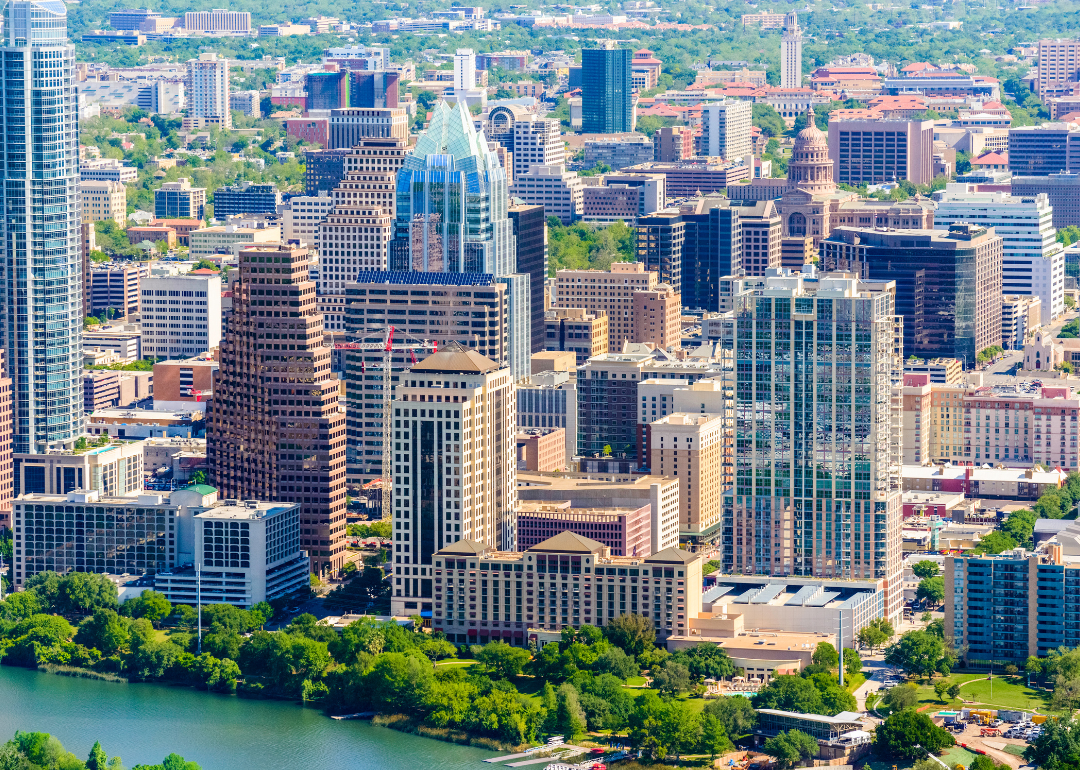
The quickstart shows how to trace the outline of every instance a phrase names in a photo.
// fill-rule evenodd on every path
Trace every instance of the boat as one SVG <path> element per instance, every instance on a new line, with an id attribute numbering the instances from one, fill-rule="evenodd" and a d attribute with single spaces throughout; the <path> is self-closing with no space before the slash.
<path id="1" fill-rule="evenodd" d="M 332 715 L 331 718 L 335 720 L 371 719 L 375 716 L 375 712 L 359 712 L 355 713 L 342 715 Z"/>

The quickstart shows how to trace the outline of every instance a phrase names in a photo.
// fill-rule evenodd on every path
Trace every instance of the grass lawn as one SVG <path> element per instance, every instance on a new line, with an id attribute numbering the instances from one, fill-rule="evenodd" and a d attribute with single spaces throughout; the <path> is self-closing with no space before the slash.
<path id="1" fill-rule="evenodd" d="M 851 675 L 845 674 L 845 690 L 850 693 L 854 692 L 860 686 L 866 682 L 866 676 L 860 673 L 853 676 Z"/>
<path id="2" fill-rule="evenodd" d="M 1007 708 L 1030 710 L 1038 709 L 1044 711 L 1049 708 L 1049 694 L 1028 688 L 1024 683 L 996 677 L 990 682 L 982 675 L 961 688 L 961 695 L 967 700 L 989 705 Z"/>
<path id="3" fill-rule="evenodd" d="M 1009 744 L 1004 748 L 1004 752 L 1015 756 L 1022 757 L 1025 751 L 1025 747 L 1020 745 Z"/>
<path id="4" fill-rule="evenodd" d="M 953 768 L 958 764 L 969 767 L 977 755 L 973 752 L 967 750 L 959 746 L 955 746 L 941 753 L 940 759 Z"/>
<path id="5" fill-rule="evenodd" d="M 437 662 L 435 666 L 448 666 L 452 665 L 465 666 L 471 666 L 476 665 L 477 661 L 472 660 L 446 659 Z"/>
<path id="6" fill-rule="evenodd" d="M 629 677 L 625 680 L 625 684 L 632 687 L 644 687 L 646 683 L 646 679 L 641 676 L 633 676 Z"/>

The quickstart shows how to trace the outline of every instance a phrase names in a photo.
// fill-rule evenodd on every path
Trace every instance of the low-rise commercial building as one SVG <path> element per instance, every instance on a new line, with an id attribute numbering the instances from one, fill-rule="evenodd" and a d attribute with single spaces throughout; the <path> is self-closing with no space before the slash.
<path id="1" fill-rule="evenodd" d="M 175 411 L 199 409 L 198 404 L 208 401 L 212 396 L 215 375 L 219 367 L 219 362 L 209 357 L 202 356 L 184 359 L 174 359 L 155 362 L 153 368 L 154 390 L 154 410 Z"/>
<path id="2" fill-rule="evenodd" d="M 190 233 L 190 245 L 189 256 L 194 259 L 201 259 L 217 255 L 228 255 L 237 256 L 240 250 L 246 248 L 251 244 L 272 244 L 279 243 L 281 239 L 281 232 L 279 227 L 254 228 L 226 225 L 199 229 Z"/>
<path id="3" fill-rule="evenodd" d="M 610 549 L 613 556 L 649 556 L 651 552 L 651 509 L 648 504 L 637 508 L 574 508 L 569 501 L 555 502 L 523 502 L 519 504 L 517 532 L 518 536 L 518 547 L 522 550 L 527 550 L 550 538 L 564 532 L 571 532 L 602 543 Z"/>
<path id="4" fill-rule="evenodd" d="M 946 491 L 963 493 L 968 498 L 1035 501 L 1048 491 L 1060 489 L 1065 483 L 1067 472 L 1061 469 L 1041 471 L 1030 468 L 988 468 L 969 466 L 935 465 L 927 466 L 905 464 L 902 471 L 903 490 Z"/>
<path id="5" fill-rule="evenodd" d="M 583 365 L 590 357 L 609 351 L 609 318 L 604 314 L 591 312 L 583 308 L 566 308 L 560 307 L 545 311 L 545 351 L 566 351 L 575 353 L 578 365 Z"/>
<path id="6" fill-rule="evenodd" d="M 108 496 L 120 496 L 129 495 L 143 489 L 143 458 L 141 442 L 135 441 L 121 441 L 98 446 L 90 446 L 83 450 L 50 450 L 47 454 L 17 453 L 13 455 L 14 471 L 14 493 L 16 497 L 23 494 L 61 495 L 77 490 L 92 490 Z"/>
<path id="7" fill-rule="evenodd" d="M 547 427 L 543 428 L 519 429 L 515 437 L 518 469 L 539 472 L 553 472 L 567 468 L 567 457 L 565 451 L 565 430 L 560 427 Z"/>
<path id="8" fill-rule="evenodd" d="M 516 175 L 510 189 L 510 195 L 532 205 L 544 205 L 547 216 L 556 216 L 566 226 L 581 217 L 583 191 L 583 181 L 578 177 L 577 172 L 568 172 L 562 165 L 533 165 L 528 170 Z"/>
<path id="9" fill-rule="evenodd" d="M 79 188 L 82 204 L 82 222 L 111 221 L 121 227 L 125 224 L 127 217 L 126 187 L 123 183 L 116 181 L 88 179 L 80 182 Z"/>

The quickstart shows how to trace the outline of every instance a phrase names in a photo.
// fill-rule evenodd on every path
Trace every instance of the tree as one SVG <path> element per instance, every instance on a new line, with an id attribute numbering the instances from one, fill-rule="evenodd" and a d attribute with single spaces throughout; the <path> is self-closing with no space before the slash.
<path id="1" fill-rule="evenodd" d="M 118 588 L 105 574 L 74 572 L 60 578 L 58 587 L 57 608 L 60 612 L 70 615 L 88 615 L 98 608 L 115 609 L 118 605 Z"/>
<path id="2" fill-rule="evenodd" d="M 952 699 L 958 698 L 961 688 L 960 683 L 954 683 L 949 685 L 947 692 L 948 696 Z"/>
<path id="3" fill-rule="evenodd" d="M 861 647 L 869 648 L 872 655 L 876 648 L 887 641 L 887 638 L 880 629 L 872 625 L 868 625 L 860 630 L 856 636 L 856 640 Z"/>
<path id="4" fill-rule="evenodd" d="M 839 664 L 839 656 L 835 647 L 830 642 L 819 642 L 816 647 L 812 655 L 812 664 L 817 665 L 824 666 L 830 669 L 836 668 Z"/>
<path id="5" fill-rule="evenodd" d="M 781 732 L 776 736 L 766 740 L 763 747 L 763 752 L 777 759 L 777 766 L 782 770 L 792 767 L 797 762 L 802 759 L 807 759 L 816 755 L 818 751 L 818 741 L 809 734 L 793 729 L 786 732 Z"/>
<path id="6" fill-rule="evenodd" d="M 507 679 L 518 675 L 530 658 L 529 653 L 524 649 L 512 646 L 502 641 L 495 641 L 482 646 L 473 647 L 475 659 L 485 666 L 492 675 L 502 679 Z"/>
<path id="7" fill-rule="evenodd" d="M 84 646 L 97 649 L 107 656 L 114 654 L 127 644 L 130 636 L 127 624 L 113 609 L 97 609 L 93 615 L 83 621 L 75 638 L 75 642 Z"/>
<path id="8" fill-rule="evenodd" d="M 699 750 L 704 753 L 708 753 L 711 759 L 715 759 L 717 755 L 733 749 L 734 747 L 727 733 L 721 720 L 703 712 L 700 718 L 701 736 Z M 734 698 L 733 700 L 747 700 L 743 698 Z"/>
<path id="9" fill-rule="evenodd" d="M 687 667 L 673 659 L 668 659 L 660 668 L 652 670 L 652 686 L 661 692 L 675 696 L 684 691 L 689 689 L 691 681 L 690 673 Z"/>
<path id="10" fill-rule="evenodd" d="M 1042 733 L 1026 748 L 1023 757 L 1031 764 L 1045 770 L 1075 770 L 1080 764 L 1080 727 L 1068 719 L 1050 719 L 1042 725 Z"/>
<path id="11" fill-rule="evenodd" d="M 166 617 L 172 614 L 172 606 L 167 599 L 164 594 L 151 590 L 147 590 L 137 597 L 127 601 L 121 606 L 121 610 L 127 615 L 133 618 L 144 618 L 152 623 L 157 628 Z"/>
<path id="12" fill-rule="evenodd" d="M 884 703 L 894 712 L 914 707 L 918 701 L 917 689 L 913 683 L 905 683 L 891 688 L 886 692 L 884 699 Z"/>
<path id="13" fill-rule="evenodd" d="M 810 679 L 789 675 L 781 675 L 772 678 L 767 686 L 761 689 L 753 698 L 753 704 L 756 709 L 767 708 L 813 714 L 823 714 L 824 710 L 821 694 Z"/>
<path id="14" fill-rule="evenodd" d="M 939 576 L 924 579 L 920 582 L 916 592 L 916 597 L 920 600 L 935 606 L 939 605 L 944 601 L 945 593 L 944 579 Z"/>
<path id="15" fill-rule="evenodd" d="M 610 642 L 628 654 L 636 657 L 655 644 L 656 633 L 652 621 L 646 616 L 635 614 L 621 614 L 608 623 L 604 628 L 605 635 Z"/>
<path id="16" fill-rule="evenodd" d="M 953 737 L 944 729 L 934 724 L 928 716 L 909 708 L 891 714 L 875 731 L 875 749 L 881 755 L 894 758 L 913 759 L 921 757 L 927 752 L 935 754 L 946 748 L 956 745 Z"/>
<path id="17" fill-rule="evenodd" d="M 726 697 L 708 701 L 703 710 L 703 715 L 718 719 L 728 736 L 740 737 L 749 733 L 756 723 L 757 713 L 748 699 L 740 697 Z"/>
<path id="18" fill-rule="evenodd" d="M 929 678 L 936 672 L 948 675 L 955 663 L 955 656 L 947 647 L 942 638 L 925 630 L 908 631 L 895 643 L 886 648 L 884 658 L 885 663 L 900 668 L 909 674 L 917 674 Z"/>
<path id="19" fill-rule="evenodd" d="M 202 485 L 207 483 L 207 476 L 205 472 L 200 470 L 192 472 L 189 481 L 191 485 Z"/>
<path id="20" fill-rule="evenodd" d="M 992 531 L 981 538 L 974 548 L 977 553 L 983 553 L 996 554 L 1017 548 L 1017 542 L 1010 535 L 1000 531 Z"/>
<path id="21" fill-rule="evenodd" d="M 845 648 L 843 657 L 845 673 L 849 676 L 854 676 L 862 671 L 863 664 L 861 658 L 855 649 Z"/>
<path id="22" fill-rule="evenodd" d="M 939 700 L 944 703 L 946 700 L 945 696 L 949 689 L 950 684 L 947 680 L 943 679 L 934 684 L 934 690 Z"/>
<path id="23" fill-rule="evenodd" d="M 775 108 L 768 104 L 759 103 L 753 105 L 752 120 L 752 124 L 760 129 L 764 135 L 771 138 L 782 136 L 786 129 L 785 123 Z"/>
<path id="24" fill-rule="evenodd" d="M 922 560 L 913 565 L 912 570 L 916 577 L 923 579 L 939 576 L 940 572 L 939 566 L 936 562 L 928 560 Z"/>
<path id="25" fill-rule="evenodd" d="M 577 690 L 570 683 L 563 683 L 556 692 L 556 713 L 555 722 L 556 730 L 570 738 L 585 731 L 586 727 L 586 721 L 584 712 L 581 707 Z"/>
<path id="26" fill-rule="evenodd" d="M 108 759 L 107 755 L 102 748 L 99 742 L 95 742 L 86 761 L 86 770 L 108 770 Z"/>
<path id="27" fill-rule="evenodd" d="M 188 605 L 179 605 L 174 608 L 173 614 L 176 619 L 178 627 L 182 630 L 189 631 L 194 630 L 197 620 L 197 611 L 192 607 Z"/>
<path id="28" fill-rule="evenodd" d="M 686 666 L 691 676 L 699 679 L 704 678 L 720 679 L 733 676 L 736 669 L 734 664 L 725 649 L 716 645 L 703 642 L 691 647 L 678 650 L 673 656 L 676 661 Z"/>

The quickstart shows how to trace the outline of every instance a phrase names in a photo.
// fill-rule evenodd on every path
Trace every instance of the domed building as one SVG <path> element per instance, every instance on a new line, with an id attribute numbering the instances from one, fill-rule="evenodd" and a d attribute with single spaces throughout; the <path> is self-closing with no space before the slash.
<path id="1" fill-rule="evenodd" d="M 862 198 L 857 192 L 840 190 L 834 180 L 835 165 L 829 154 L 827 134 L 816 127 L 813 107 L 806 112 L 807 126 L 797 134 L 789 163 L 786 187 L 778 187 L 775 180 L 755 180 L 743 187 L 729 186 L 728 197 L 757 200 L 775 197 L 782 189 L 778 204 L 783 223 L 782 230 L 784 267 L 799 267 L 802 253 L 816 252 L 835 227 L 842 225 L 856 227 L 885 227 L 909 229 L 933 229 L 933 205 L 929 201 L 916 199 L 902 202 L 882 201 Z M 812 238 L 812 245 L 804 243 L 807 238 Z M 789 263 L 788 255 L 794 255 Z"/>

